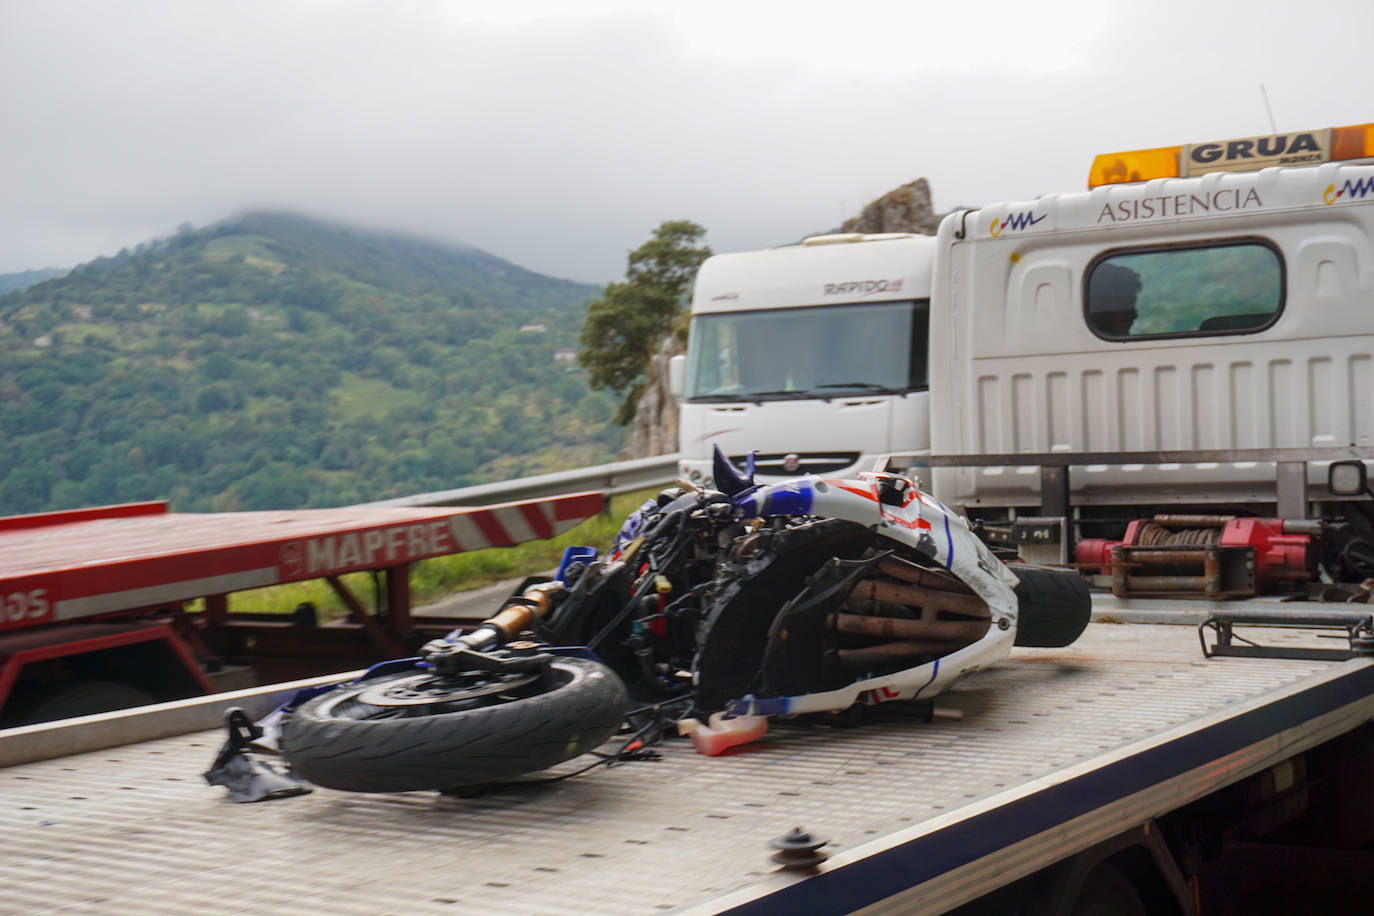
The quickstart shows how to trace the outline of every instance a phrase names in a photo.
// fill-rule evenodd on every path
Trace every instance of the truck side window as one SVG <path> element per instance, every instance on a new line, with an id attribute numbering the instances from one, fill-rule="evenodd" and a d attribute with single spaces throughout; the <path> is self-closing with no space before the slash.
<path id="1" fill-rule="evenodd" d="M 1275 323 L 1284 303 L 1284 267 L 1279 254 L 1271 245 L 1255 238 L 1111 252 L 1096 259 L 1088 268 L 1084 286 L 1085 314 L 1089 328 L 1100 337 L 1111 340 L 1255 333 Z"/>

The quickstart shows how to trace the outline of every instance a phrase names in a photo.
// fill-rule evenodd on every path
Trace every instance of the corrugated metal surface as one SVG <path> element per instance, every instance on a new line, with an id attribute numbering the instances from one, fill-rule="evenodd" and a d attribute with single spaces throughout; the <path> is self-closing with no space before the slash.
<path id="1" fill-rule="evenodd" d="M 382 913 L 650 913 L 704 900 L 763 879 L 771 870 L 766 841 L 798 825 L 831 838 L 840 852 L 961 809 L 1127 745 L 1332 668 L 1319 662 L 1202 659 L 1192 627 L 1094 624 L 1078 645 L 1064 650 L 1017 650 L 1011 659 L 959 685 L 942 704 L 963 711 L 965 719 L 922 724 L 886 710 L 881 720 L 854 730 L 784 727 L 734 756 L 707 759 L 674 741 L 659 762 L 627 764 L 549 786 L 511 786 L 466 800 L 425 793 L 367 797 L 319 790 L 310 796 L 239 806 L 200 779 L 220 740 L 210 732 L 0 770 L 0 825 L 8 844 L 0 863 L 0 912 L 201 913 Z"/>

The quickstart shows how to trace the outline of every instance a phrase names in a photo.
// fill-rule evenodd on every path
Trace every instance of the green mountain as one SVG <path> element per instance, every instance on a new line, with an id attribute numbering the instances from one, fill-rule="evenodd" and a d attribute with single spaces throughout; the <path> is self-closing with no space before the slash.
<path id="1" fill-rule="evenodd" d="M 0 297 L 0 514 L 159 498 L 170 499 L 175 510 L 220 510 L 341 505 L 612 460 L 626 433 L 611 423 L 614 401 L 589 389 L 570 358 L 594 287 L 535 274 L 484 252 L 279 213 L 257 211 L 161 240 L 77 267 L 66 275 Z"/>
<path id="2" fill-rule="evenodd" d="M 16 290 L 21 290 L 40 282 L 62 276 L 68 272 L 66 268 L 47 268 L 6 274 L 0 274 L 0 294 Z"/>

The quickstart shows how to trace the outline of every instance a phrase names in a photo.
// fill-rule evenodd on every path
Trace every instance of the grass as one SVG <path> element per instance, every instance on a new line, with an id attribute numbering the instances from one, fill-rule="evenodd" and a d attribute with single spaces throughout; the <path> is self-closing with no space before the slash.
<path id="1" fill-rule="evenodd" d="M 411 569 L 411 599 L 414 606 L 430 603 L 455 592 L 481 587 L 497 581 L 544 572 L 557 566 L 565 547 L 580 545 L 592 546 L 603 552 L 611 544 L 625 517 L 658 489 L 654 488 L 612 498 L 611 512 L 588 519 L 567 532 L 552 539 L 531 541 L 508 548 L 494 548 L 434 558 L 414 564 Z M 230 612 L 288 613 L 301 603 L 308 602 L 314 605 L 322 620 L 336 619 L 347 613 L 346 607 L 325 580 L 311 580 L 230 594 L 228 599 Z M 377 607 L 378 589 L 384 587 L 381 577 L 364 572 L 345 575 L 342 580 L 354 596 L 366 607 Z"/>
<path id="2" fill-rule="evenodd" d="M 400 406 L 420 403 L 423 397 L 420 393 L 398 389 L 385 380 L 364 377 L 351 372 L 344 372 L 340 384 L 331 392 L 346 420 L 353 420 L 368 414 L 383 415 Z"/>
<path id="3" fill-rule="evenodd" d="M 272 240 L 261 236 L 245 235 L 237 235 L 215 239 L 206 244 L 203 253 L 204 259 L 210 261 L 225 261 L 237 255 L 243 255 L 244 263 L 271 271 L 275 273 L 285 268 L 284 264 L 273 259 L 273 254 L 270 248 Z"/>

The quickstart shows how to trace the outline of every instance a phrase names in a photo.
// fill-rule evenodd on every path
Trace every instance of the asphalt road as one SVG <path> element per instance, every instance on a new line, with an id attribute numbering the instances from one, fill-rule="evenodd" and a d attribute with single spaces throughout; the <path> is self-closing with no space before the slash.
<path id="1" fill-rule="evenodd" d="M 414 608 L 412 613 L 417 616 L 448 616 L 462 618 L 482 619 L 494 615 L 506 598 L 511 596 L 523 581 L 523 577 L 498 582 L 488 586 L 453 593 L 434 603 Z M 544 574 L 551 576 L 555 570 L 548 570 Z"/>

